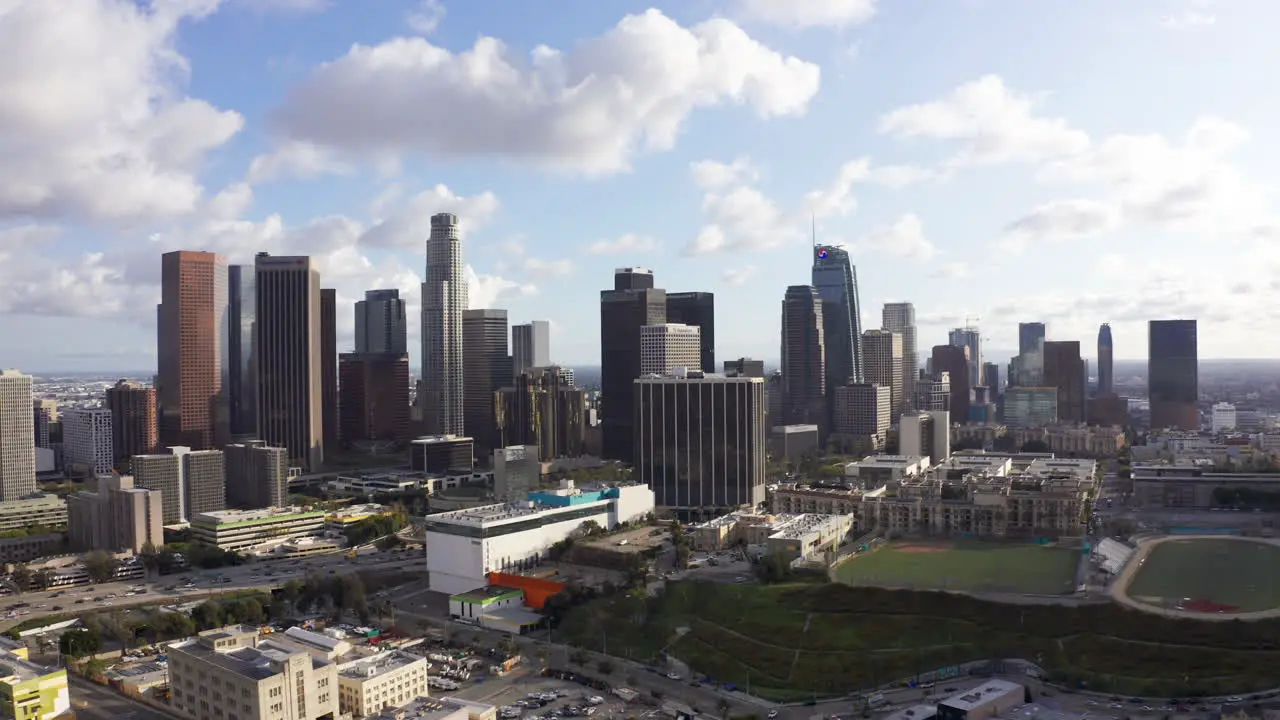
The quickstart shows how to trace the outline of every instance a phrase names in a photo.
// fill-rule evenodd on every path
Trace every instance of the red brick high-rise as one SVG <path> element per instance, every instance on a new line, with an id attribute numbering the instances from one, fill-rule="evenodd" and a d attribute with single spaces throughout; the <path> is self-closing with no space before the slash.
<path id="1" fill-rule="evenodd" d="M 158 438 L 155 389 L 130 380 L 121 380 L 105 392 L 105 403 L 112 416 L 114 467 L 123 474 L 129 474 L 128 460 L 135 455 L 156 453 Z"/>
<path id="2" fill-rule="evenodd" d="M 228 359 L 228 291 L 226 262 L 215 253 L 196 251 L 175 251 L 162 255 L 162 299 L 157 309 L 157 331 L 158 370 L 156 381 L 159 446 L 187 446 L 197 450 L 222 448 L 229 440 L 229 409 L 225 379 Z"/>

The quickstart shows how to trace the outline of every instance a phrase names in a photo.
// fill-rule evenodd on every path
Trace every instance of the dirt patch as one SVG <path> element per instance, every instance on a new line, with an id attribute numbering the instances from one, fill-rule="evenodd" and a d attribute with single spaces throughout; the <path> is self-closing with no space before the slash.
<path id="1" fill-rule="evenodd" d="M 931 543 L 909 542 L 891 545 L 891 549 L 897 552 L 912 554 L 938 553 L 951 551 L 955 548 L 949 543 Z"/>

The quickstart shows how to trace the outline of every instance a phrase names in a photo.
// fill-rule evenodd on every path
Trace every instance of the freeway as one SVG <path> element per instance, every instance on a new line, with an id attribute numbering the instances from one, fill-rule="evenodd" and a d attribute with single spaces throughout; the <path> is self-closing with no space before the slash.
<path id="1" fill-rule="evenodd" d="M 29 606 L 0 620 L 0 633 L 19 623 L 42 617 L 114 608 L 194 601 L 231 591 L 249 589 L 268 591 L 292 579 L 302 579 L 311 574 L 339 574 L 357 569 L 396 570 L 424 569 L 421 549 L 381 552 L 349 559 L 343 554 L 313 556 L 290 562 L 268 561 L 211 570 L 194 569 L 146 580 L 131 580 L 25 593 L 0 599 L 0 607 L 26 602 Z M 143 593 L 126 595 L 131 587 L 146 587 Z M 184 587 L 184 577 L 194 582 L 192 587 Z M 172 591 L 164 589 L 176 585 Z"/>

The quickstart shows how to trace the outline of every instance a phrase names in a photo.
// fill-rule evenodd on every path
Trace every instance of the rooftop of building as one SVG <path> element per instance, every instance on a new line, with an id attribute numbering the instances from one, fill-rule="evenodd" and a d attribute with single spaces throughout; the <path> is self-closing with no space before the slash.
<path id="1" fill-rule="evenodd" d="M 928 458 L 921 456 L 893 455 L 873 455 L 851 464 L 861 468 L 904 468 L 922 463 L 928 464 Z"/>
<path id="2" fill-rule="evenodd" d="M 819 425 L 814 424 L 798 424 L 794 425 L 789 425 L 773 426 L 771 434 L 782 434 L 805 433 L 812 432 L 817 434 Z"/>
<path id="3" fill-rule="evenodd" d="M 497 585 L 489 585 L 450 596 L 450 600 L 469 603 L 481 603 L 498 598 L 514 594 L 522 593 L 523 591 L 519 589 Z"/>
<path id="4" fill-rule="evenodd" d="M 741 376 L 729 376 L 722 373 L 681 368 L 677 368 L 672 374 L 665 375 L 653 374 L 645 375 L 635 379 L 635 383 L 647 384 L 670 383 L 715 383 L 738 384 L 763 384 L 764 378 Z"/>
<path id="5" fill-rule="evenodd" d="M 501 523 L 526 518 L 567 508 L 616 499 L 624 489 L 646 487 L 638 483 L 598 489 L 588 490 L 569 487 L 551 491 L 541 491 L 529 493 L 528 500 L 515 502 L 490 504 L 432 514 L 427 516 L 428 521 L 480 526 L 492 523 Z"/>
<path id="6" fill-rule="evenodd" d="M 311 511 L 299 506 L 287 506 L 283 507 L 274 507 L 250 510 L 221 510 L 197 514 L 192 517 L 192 522 L 218 525 L 222 525 L 249 522 L 257 522 L 275 519 L 282 519 L 290 516 L 307 515 L 324 516 L 324 511 L 317 510 Z"/>
<path id="7" fill-rule="evenodd" d="M 24 514 L 42 509 L 48 509 L 55 510 L 61 507 L 65 507 L 64 499 L 52 494 L 46 494 L 43 493 L 12 501 L 0 503 L 0 515 Z"/>
<path id="8" fill-rule="evenodd" d="M 234 637 L 234 632 L 213 631 L 209 634 L 201 634 L 198 638 L 181 641 L 170 646 L 171 651 L 178 650 L 246 678 L 257 681 L 268 679 L 280 673 L 281 665 L 288 662 L 291 657 L 301 654 L 306 655 L 314 668 L 326 666 L 330 663 L 301 650 L 267 640 L 258 641 L 255 647 L 240 647 L 227 650 L 219 650 L 205 640 L 216 641 L 224 634 L 227 638 Z"/>
<path id="9" fill-rule="evenodd" d="M 368 657 L 346 662 L 339 665 L 337 670 L 342 677 L 359 680 L 375 678 L 404 668 L 417 663 L 425 663 L 425 658 L 396 650 L 392 650 Z"/>
<path id="10" fill-rule="evenodd" d="M 841 516 L 817 514 L 803 514 L 795 517 L 786 522 L 775 525 L 775 532 L 769 537 L 773 539 L 788 540 L 801 540 L 808 536 L 812 533 L 839 521 Z"/>
<path id="11" fill-rule="evenodd" d="M 376 717 L 382 720 L 436 720 L 447 717 L 465 709 L 469 717 L 484 715 L 494 710 L 492 705 L 449 697 L 420 697 L 400 707 L 383 709 Z"/>
<path id="12" fill-rule="evenodd" d="M 1021 694 L 1025 692 L 1022 686 L 1012 682 L 998 679 L 989 679 L 978 687 L 946 698 L 940 704 L 963 711 L 971 710 L 995 699 L 1015 692 Z"/>
<path id="13" fill-rule="evenodd" d="M 411 444 L 423 444 L 421 445 L 469 442 L 473 442 L 472 438 L 468 436 L 450 435 L 436 435 L 434 436 L 424 436 L 411 441 Z"/>
<path id="14" fill-rule="evenodd" d="M 366 503 L 364 504 L 352 505 L 337 509 L 328 514 L 332 519 L 343 519 L 365 517 L 382 514 L 388 511 L 389 507 L 376 503 Z"/>
<path id="15" fill-rule="evenodd" d="M 9 684 L 15 684 L 35 680 L 59 672 L 66 672 L 60 668 L 52 668 L 36 664 L 14 655 L 7 655 L 0 658 L 0 682 L 5 682 Z"/>

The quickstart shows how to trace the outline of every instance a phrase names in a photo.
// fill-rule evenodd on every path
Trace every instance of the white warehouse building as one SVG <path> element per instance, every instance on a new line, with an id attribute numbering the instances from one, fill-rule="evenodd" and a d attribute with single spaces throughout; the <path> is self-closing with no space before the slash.
<path id="1" fill-rule="evenodd" d="M 487 585 L 487 573 L 513 570 L 523 563 L 538 563 L 553 545 L 570 536 L 586 522 L 593 521 L 607 529 L 640 519 L 654 511 L 654 492 L 645 485 L 630 485 L 587 491 L 575 489 L 567 480 L 560 490 L 529 493 L 527 501 L 489 505 L 428 515 L 425 519 L 427 563 L 431 590 L 454 595 Z"/>

